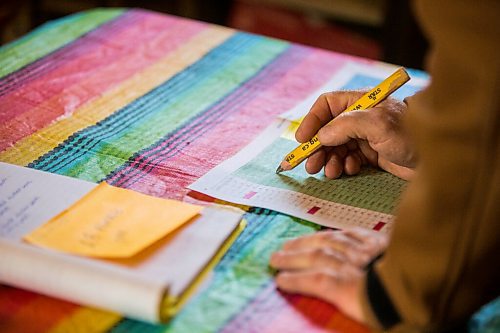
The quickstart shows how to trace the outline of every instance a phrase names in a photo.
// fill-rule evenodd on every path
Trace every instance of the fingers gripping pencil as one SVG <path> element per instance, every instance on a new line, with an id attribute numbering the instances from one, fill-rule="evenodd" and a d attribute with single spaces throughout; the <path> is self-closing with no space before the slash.
<path id="1" fill-rule="evenodd" d="M 405 69 L 401 67 L 394 73 L 364 95 L 359 99 L 344 110 L 343 112 L 368 109 L 374 107 L 407 82 L 410 78 Z M 308 141 L 303 143 L 286 155 L 276 170 L 277 175 L 281 172 L 291 170 L 294 168 L 316 151 L 322 146 L 318 139 L 317 135 L 316 135 Z"/>

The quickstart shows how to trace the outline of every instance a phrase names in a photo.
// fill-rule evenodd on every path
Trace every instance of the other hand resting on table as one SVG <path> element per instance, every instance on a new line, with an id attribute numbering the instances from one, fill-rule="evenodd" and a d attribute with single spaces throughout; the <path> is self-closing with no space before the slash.
<path id="1" fill-rule="evenodd" d="M 296 293 L 317 297 L 335 305 L 346 314 L 359 321 L 363 322 L 362 310 L 359 301 L 366 265 L 383 252 L 387 246 L 389 236 L 371 230 L 357 227 L 341 231 L 322 231 L 286 242 L 281 250 L 276 252 L 271 256 L 270 265 L 280 271 L 276 278 L 276 283 L 279 288 L 287 292 Z"/>

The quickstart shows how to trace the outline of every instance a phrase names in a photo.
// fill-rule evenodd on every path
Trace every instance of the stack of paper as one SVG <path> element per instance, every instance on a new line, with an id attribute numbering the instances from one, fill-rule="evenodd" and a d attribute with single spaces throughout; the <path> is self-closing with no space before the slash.
<path id="1" fill-rule="evenodd" d="M 205 208 L 180 202 L 156 198 L 103 184 L 99 185 L 71 178 L 6 164 L 0 162 L 0 270 L 0 282 L 27 289 L 79 303 L 115 311 L 139 319 L 155 322 L 166 320 L 176 313 L 205 273 L 226 250 L 242 229 L 241 211 L 226 208 L 212 207 Z"/>

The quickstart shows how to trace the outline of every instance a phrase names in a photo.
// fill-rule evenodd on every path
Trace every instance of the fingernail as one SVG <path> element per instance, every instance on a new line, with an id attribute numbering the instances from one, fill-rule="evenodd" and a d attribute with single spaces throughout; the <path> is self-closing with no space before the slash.
<path id="1" fill-rule="evenodd" d="M 283 282 L 283 273 L 278 273 L 275 279 L 276 285 L 281 288 L 281 286 Z"/>

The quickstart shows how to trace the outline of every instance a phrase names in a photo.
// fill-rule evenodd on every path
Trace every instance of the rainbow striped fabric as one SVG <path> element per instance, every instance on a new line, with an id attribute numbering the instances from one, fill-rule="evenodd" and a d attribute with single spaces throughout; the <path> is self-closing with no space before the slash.
<path id="1" fill-rule="evenodd" d="M 186 186 L 246 145 L 278 115 L 296 105 L 324 83 L 347 62 L 371 62 L 220 27 L 141 10 L 107 10 L 99 9 L 78 14 L 46 24 L 24 37 L 0 49 L 0 161 L 11 163 L 97 182 L 104 180 L 114 185 L 161 197 L 195 201 L 208 199 L 188 193 Z M 268 263 L 269 255 L 287 239 L 315 231 L 317 227 L 300 220 L 264 209 L 247 208 L 248 227 L 218 265 L 206 285 L 170 324 L 156 326 L 124 318 L 109 312 L 88 308 L 6 286 L 0 286 L 0 332 L 86 332 L 110 330 L 114 332 L 310 332 L 323 331 L 368 332 L 366 328 L 346 318 L 333 307 L 314 299 L 283 294 L 276 290 Z"/>

